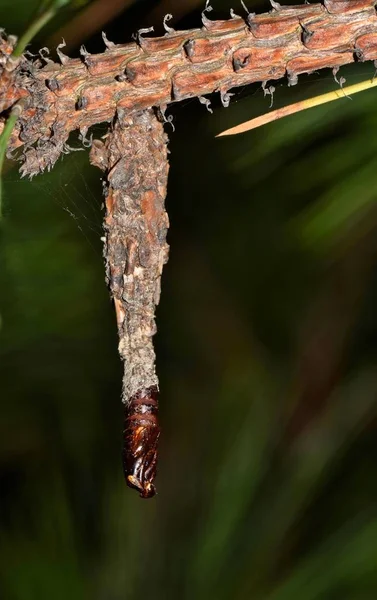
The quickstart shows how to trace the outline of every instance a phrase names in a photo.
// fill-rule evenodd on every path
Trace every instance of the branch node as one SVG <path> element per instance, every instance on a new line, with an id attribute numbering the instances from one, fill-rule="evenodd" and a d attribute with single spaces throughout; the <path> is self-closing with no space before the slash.
<path id="1" fill-rule="evenodd" d="M 234 93 L 231 93 L 225 90 L 220 90 L 220 97 L 222 105 L 226 108 L 229 107 L 231 97 L 235 95 Z M 213 112 L 212 110 L 209 112 Z"/>
<path id="2" fill-rule="evenodd" d="M 18 40 L 18 37 L 15 35 L 8 35 L 7 40 L 8 44 L 12 47 L 14 48 L 15 47 Z M 4 32 L 5 32 L 5 30 L 1 30 Z"/>
<path id="3" fill-rule="evenodd" d="M 355 62 L 364 62 L 365 58 L 364 53 L 362 49 L 355 46 L 354 51 Z"/>
<path id="4" fill-rule="evenodd" d="M 84 147 L 85 148 L 89 148 L 92 146 L 93 140 L 93 134 L 91 133 L 89 138 L 86 137 L 88 131 L 88 127 L 81 127 L 79 131 L 80 132 L 78 137 L 79 139 L 82 143 Z"/>
<path id="5" fill-rule="evenodd" d="M 166 116 L 167 105 L 165 103 L 164 105 L 160 105 L 158 108 L 158 119 L 164 123 L 167 123 L 171 125 L 173 133 L 174 131 L 175 133 L 175 127 L 173 123 L 173 115 L 170 115 Z"/>
<path id="6" fill-rule="evenodd" d="M 85 149 L 83 148 L 77 147 L 79 148 L 73 147 L 71 146 L 64 142 L 62 150 L 62 154 L 64 154 L 68 155 L 71 152 L 82 151 Z M 49 170 L 54 166 L 50 164 L 49 169 Z"/>
<path id="7" fill-rule="evenodd" d="M 195 40 L 193 39 L 189 39 L 183 44 L 183 48 L 186 55 L 189 59 L 192 59 L 194 55 L 195 51 Z"/>
<path id="8" fill-rule="evenodd" d="M 132 39 L 134 39 L 139 46 L 140 48 L 144 49 L 143 46 L 143 35 L 154 31 L 154 26 L 150 26 L 152 27 L 139 29 L 137 33 L 132 34 Z"/>
<path id="9" fill-rule="evenodd" d="M 173 33 L 174 33 L 175 29 L 167 25 L 167 22 L 173 19 L 173 15 L 169 13 L 167 14 L 166 14 L 163 20 L 163 25 L 166 32 L 166 35 Z"/>
<path id="10" fill-rule="evenodd" d="M 124 72 L 115 77 L 116 81 L 121 82 L 129 81 L 126 73 Z"/>
<path id="11" fill-rule="evenodd" d="M 335 81 L 339 86 L 342 90 L 344 94 L 344 96 L 351 100 L 353 99 L 345 93 L 343 89 L 343 85 L 346 83 L 346 78 L 342 76 L 338 79 L 337 74 L 338 73 L 340 68 L 338 67 L 334 67 L 332 71 L 334 78 Z"/>
<path id="12" fill-rule="evenodd" d="M 314 34 L 314 32 L 308 29 L 304 24 L 300 22 L 300 25 L 302 29 L 302 36 L 301 36 L 303 44 L 306 46 Z"/>
<path id="13" fill-rule="evenodd" d="M 87 108 L 88 104 L 88 99 L 84 96 L 80 96 L 77 101 L 75 106 L 76 110 L 83 110 Z"/>
<path id="14" fill-rule="evenodd" d="M 290 87 L 297 85 L 298 81 L 298 76 L 296 73 L 288 71 L 287 73 L 288 85 Z"/>
<path id="15" fill-rule="evenodd" d="M 84 45 L 81 45 L 80 50 L 79 49 L 80 55 L 84 58 L 84 62 L 89 55 L 90 57 L 90 54 L 86 49 Z"/>
<path id="16" fill-rule="evenodd" d="M 271 3 L 272 8 L 274 11 L 278 11 L 282 9 L 282 5 L 274 0 L 270 0 L 270 5 Z"/>
<path id="17" fill-rule="evenodd" d="M 252 33 L 255 31 L 256 27 L 255 23 L 253 23 L 254 18 L 256 17 L 256 13 L 249 13 L 246 20 L 247 25 L 250 32 Z"/>
<path id="18" fill-rule="evenodd" d="M 60 85 L 57 79 L 55 78 L 49 78 L 51 79 L 46 79 L 46 84 L 49 90 L 55 93 L 57 91 L 60 89 Z"/>
<path id="19" fill-rule="evenodd" d="M 207 12 L 208 13 L 212 11 L 213 9 L 211 5 L 210 4 L 210 0 L 206 0 L 205 8 L 204 9 L 201 14 L 202 23 L 205 29 L 209 29 L 212 23 L 212 21 L 206 17 L 205 13 Z"/>
<path id="20" fill-rule="evenodd" d="M 201 104 L 205 105 L 205 106 L 210 113 L 213 114 L 213 110 L 211 107 L 211 101 L 203 96 L 198 96 L 198 99 Z"/>
<path id="21" fill-rule="evenodd" d="M 267 87 L 267 80 L 266 80 L 262 82 L 262 87 L 264 95 L 264 97 L 268 96 L 269 95 L 271 96 L 270 107 L 268 108 L 272 108 L 273 104 L 273 103 L 275 88 L 273 85 Z"/>
<path id="22" fill-rule="evenodd" d="M 107 37 L 105 32 L 101 31 L 103 32 L 101 33 L 103 41 L 107 50 L 112 50 L 116 45 L 115 43 L 110 41 Z"/>
<path id="23" fill-rule="evenodd" d="M 54 61 L 47 57 L 50 53 L 50 50 L 46 47 L 44 47 L 39 50 L 39 55 L 43 61 L 44 60 L 46 63 L 47 64 L 55 64 Z"/>
<path id="24" fill-rule="evenodd" d="M 247 55 L 243 57 L 233 56 L 233 62 L 232 60 L 233 68 L 234 72 L 238 72 L 247 66 L 250 62 L 251 56 Z"/>
<path id="25" fill-rule="evenodd" d="M 59 58 L 62 64 L 62 65 L 66 65 L 70 59 L 70 58 L 61 51 L 61 48 L 64 48 L 66 45 L 66 43 L 64 39 L 63 39 L 61 43 L 57 46 L 56 51 Z"/>

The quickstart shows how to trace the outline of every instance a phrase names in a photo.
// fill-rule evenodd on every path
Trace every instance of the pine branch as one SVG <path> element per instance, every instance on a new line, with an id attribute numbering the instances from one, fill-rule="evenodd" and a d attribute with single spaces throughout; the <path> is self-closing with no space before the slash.
<path id="1" fill-rule="evenodd" d="M 203 28 L 179 32 L 169 30 L 165 36 L 157 38 L 146 37 L 148 30 L 140 30 L 134 42 L 123 45 L 114 45 L 104 37 L 107 48 L 103 54 L 92 55 L 81 48 L 81 59 L 71 59 L 63 54 L 59 45 L 60 65 L 48 59 L 31 61 L 23 57 L 12 78 L 8 77 L 2 99 L 2 111 L 22 97 L 27 98 L 26 107 L 16 127 L 10 143 L 10 149 L 25 144 L 23 174 L 33 175 L 53 166 L 60 154 L 69 150 L 66 144 L 70 131 L 80 129 L 84 139 L 89 127 L 97 123 L 112 120 L 117 109 L 136 111 L 158 106 L 164 109 L 170 103 L 219 91 L 224 106 L 229 104 L 229 90 L 234 87 L 287 77 L 290 85 L 297 83 L 298 75 L 329 67 L 333 68 L 356 61 L 373 60 L 377 58 L 377 17 L 374 0 L 325 0 L 324 4 L 318 4 L 283 7 L 274 2 L 270 13 L 257 16 L 250 14 L 244 19 L 232 13 L 232 19 L 225 21 L 212 21 L 203 13 Z"/>

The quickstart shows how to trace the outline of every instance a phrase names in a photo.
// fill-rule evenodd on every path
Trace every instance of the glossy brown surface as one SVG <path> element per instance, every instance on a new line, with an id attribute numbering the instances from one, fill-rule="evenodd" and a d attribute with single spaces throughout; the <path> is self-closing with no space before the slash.
<path id="1" fill-rule="evenodd" d="M 152 498 L 156 492 L 154 481 L 156 476 L 157 460 L 157 448 L 160 432 L 157 415 L 158 411 L 157 388 L 153 387 L 140 392 L 132 398 L 125 410 L 125 424 L 123 436 L 123 462 L 125 478 L 128 486 L 139 491 L 142 498 Z"/>

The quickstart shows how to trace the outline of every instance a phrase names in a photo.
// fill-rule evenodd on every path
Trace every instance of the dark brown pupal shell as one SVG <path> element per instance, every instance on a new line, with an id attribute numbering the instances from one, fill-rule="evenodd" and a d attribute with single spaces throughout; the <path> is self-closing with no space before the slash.
<path id="1" fill-rule="evenodd" d="M 152 387 L 141 391 L 131 398 L 125 409 L 125 418 L 123 454 L 123 462 L 125 478 L 128 486 L 139 491 L 142 498 L 152 498 L 156 492 L 154 483 L 157 465 L 157 447 L 160 434 L 160 429 L 158 421 L 158 402 L 157 398 L 158 392 L 157 387 Z"/>

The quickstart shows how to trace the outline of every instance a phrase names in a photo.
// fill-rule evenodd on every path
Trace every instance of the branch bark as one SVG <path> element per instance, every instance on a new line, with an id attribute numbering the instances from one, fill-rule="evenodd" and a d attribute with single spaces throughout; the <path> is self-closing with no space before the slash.
<path id="1" fill-rule="evenodd" d="M 6 87 L 2 100 L 2 110 L 6 109 L 21 97 L 26 97 L 26 106 L 11 139 L 10 150 L 25 144 L 21 173 L 33 176 L 47 168 L 51 168 L 61 152 L 67 150 L 66 142 L 71 131 L 79 129 L 84 137 L 89 127 L 102 121 L 111 121 L 118 108 L 130 111 L 137 111 L 159 106 L 164 110 L 169 103 L 218 91 L 225 106 L 229 104 L 229 89 L 242 85 L 287 77 L 290 85 L 297 83 L 298 75 L 327 67 L 336 67 L 356 61 L 373 60 L 377 58 L 377 17 L 374 0 L 325 0 L 323 4 L 317 4 L 275 8 L 269 13 L 257 16 L 250 14 L 244 19 L 235 15 L 228 21 L 212 21 L 203 13 L 203 28 L 178 32 L 173 31 L 160 38 L 147 38 L 144 30 L 140 30 L 135 41 L 124 45 L 115 45 L 105 40 L 107 48 L 103 54 L 91 55 L 82 48 L 81 59 L 71 59 L 64 55 L 58 46 L 61 65 L 47 59 L 31 61 L 24 57 Z"/>

